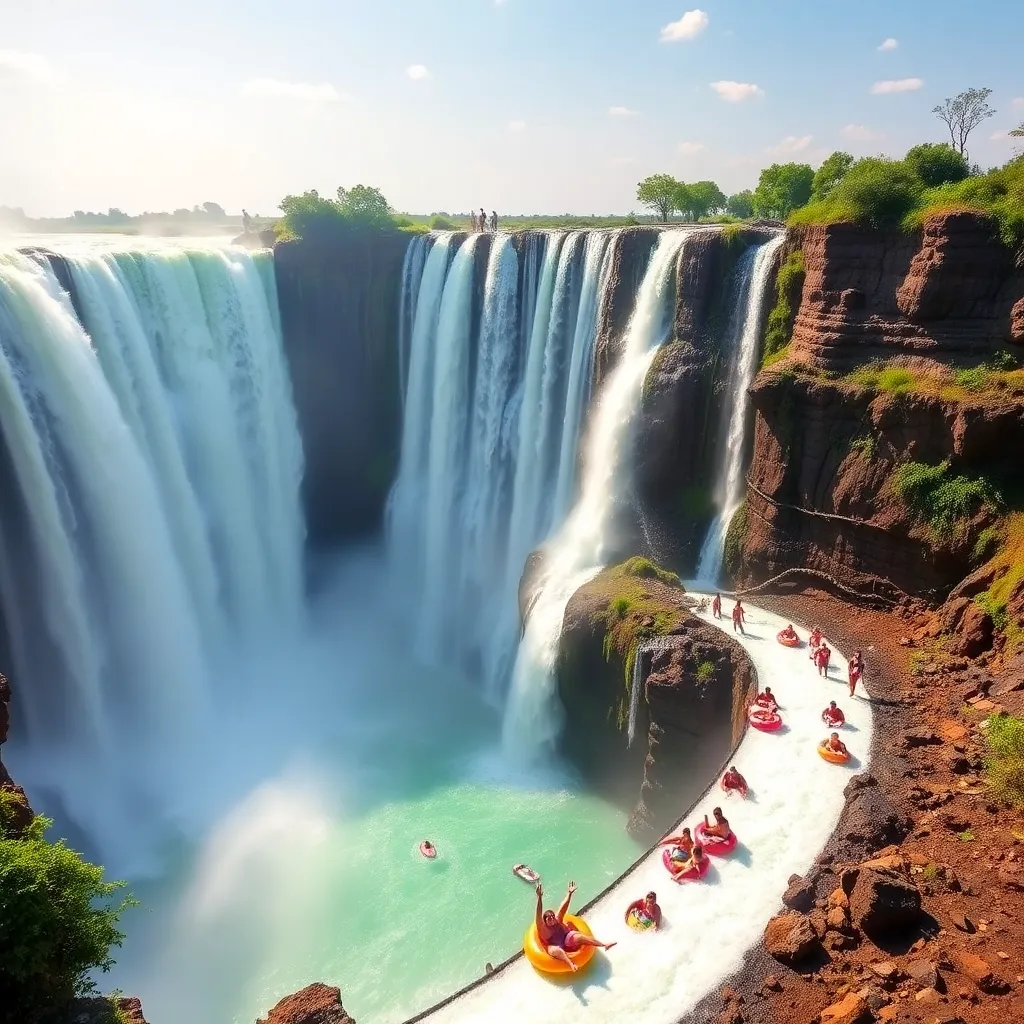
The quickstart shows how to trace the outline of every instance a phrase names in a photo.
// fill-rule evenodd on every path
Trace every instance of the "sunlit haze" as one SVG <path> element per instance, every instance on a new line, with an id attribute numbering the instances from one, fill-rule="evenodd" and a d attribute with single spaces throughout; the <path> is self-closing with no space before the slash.
<path id="1" fill-rule="evenodd" d="M 636 208 L 635 182 L 652 171 L 717 180 L 726 192 L 752 187 L 763 164 L 795 158 L 815 163 L 837 147 L 861 156 L 943 138 L 943 125 L 929 113 L 933 105 L 969 86 L 990 86 L 998 114 L 972 138 L 971 157 L 984 167 L 1003 162 L 1014 150 L 1006 131 L 1024 119 L 1024 75 L 1015 49 L 1024 29 L 1024 6 L 1005 0 L 977 0 L 973 3 L 867 0 L 855 5 L 787 0 L 705 0 L 694 10 L 675 0 L 405 0 L 180 0 L 176 5 L 143 0 L 5 0 L 0 60 L 0 205 L 21 206 L 32 216 L 67 215 L 76 209 L 166 210 L 209 201 L 270 215 L 283 195 L 313 187 L 331 193 L 340 184 L 377 184 L 399 210 L 422 212 L 484 206 L 507 212 L 623 213 Z"/>

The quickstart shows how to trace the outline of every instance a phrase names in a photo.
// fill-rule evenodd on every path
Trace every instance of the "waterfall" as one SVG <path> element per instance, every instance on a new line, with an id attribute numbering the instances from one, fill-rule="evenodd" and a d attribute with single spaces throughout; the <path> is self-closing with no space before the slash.
<path id="1" fill-rule="evenodd" d="M 412 309 L 400 470 L 389 501 L 388 543 L 400 585 L 419 599 L 417 634 L 420 652 L 432 661 L 451 663 L 483 678 L 488 691 L 497 696 L 507 679 L 518 636 L 517 588 L 526 558 L 550 533 L 574 487 L 578 433 L 587 396 L 601 290 L 608 278 L 609 232 L 544 232 L 526 236 L 494 235 L 483 280 L 476 281 L 478 234 L 465 239 L 450 260 L 445 250 L 453 245 L 452 235 L 437 235 L 424 261 L 420 280 L 413 280 L 416 257 L 407 257 L 401 309 Z M 482 298 L 478 325 L 474 320 L 475 299 Z"/>
<path id="2" fill-rule="evenodd" d="M 130 254 L 95 254 L 69 260 L 79 315 L 44 257 L 0 254 L 0 461 L 8 491 L 0 518 L 0 581 L 13 651 L 27 748 L 44 762 L 72 752 L 97 770 L 88 784 L 101 789 L 100 768 L 116 757 L 135 758 L 132 771 L 113 773 L 131 789 L 171 771 L 190 729 L 205 719 L 219 662 L 236 642 L 297 629 L 303 620 L 303 522 L 299 498 L 302 452 L 281 343 L 279 316 L 269 254 L 181 250 Z M 49 784 L 74 786 L 76 775 L 41 765 Z"/>
<path id="3" fill-rule="evenodd" d="M 744 492 L 744 450 L 750 407 L 749 390 L 756 372 L 768 282 L 776 253 L 785 240 L 780 234 L 756 249 L 745 264 L 741 295 L 734 310 L 734 340 L 725 410 L 726 433 L 716 480 L 715 496 L 718 510 L 702 545 L 698 561 L 697 578 L 715 586 L 721 575 L 726 534 L 731 520 L 742 501 Z"/>
<path id="4" fill-rule="evenodd" d="M 584 469 L 579 497 L 564 524 L 547 546 L 543 579 L 516 656 L 503 727 L 504 748 L 518 757 L 531 757 L 551 746 L 561 729 L 562 712 L 555 695 L 554 667 L 565 608 L 575 590 L 600 570 L 610 544 L 613 511 L 626 494 L 629 482 L 625 464 L 632 436 L 631 428 L 648 368 L 658 346 L 666 340 L 672 327 L 676 266 L 688 233 L 680 231 L 662 232 L 644 276 L 616 366 L 603 385 L 585 444 Z"/>

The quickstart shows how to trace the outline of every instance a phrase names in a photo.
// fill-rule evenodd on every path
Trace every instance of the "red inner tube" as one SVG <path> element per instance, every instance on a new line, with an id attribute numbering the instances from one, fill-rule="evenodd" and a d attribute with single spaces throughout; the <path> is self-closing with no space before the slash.
<path id="1" fill-rule="evenodd" d="M 699 869 L 691 868 L 680 872 L 676 867 L 671 857 L 671 847 L 668 847 L 664 850 L 662 859 L 666 868 L 673 877 L 688 880 L 696 880 L 703 877 L 708 871 L 710 866 L 708 858 L 705 857 Z"/>
<path id="2" fill-rule="evenodd" d="M 748 711 L 748 718 L 751 725 L 759 730 L 768 732 L 778 730 L 782 724 L 781 716 L 776 712 L 754 705 Z"/>
<path id="3" fill-rule="evenodd" d="M 736 847 L 738 841 L 734 831 L 725 841 L 708 835 L 702 822 L 696 826 L 694 833 L 696 841 L 702 845 L 707 853 L 712 855 L 723 856 L 732 852 Z"/>
<path id="4" fill-rule="evenodd" d="M 782 645 L 789 648 L 798 648 L 801 642 L 798 637 L 789 637 L 780 632 L 777 636 L 778 642 Z"/>

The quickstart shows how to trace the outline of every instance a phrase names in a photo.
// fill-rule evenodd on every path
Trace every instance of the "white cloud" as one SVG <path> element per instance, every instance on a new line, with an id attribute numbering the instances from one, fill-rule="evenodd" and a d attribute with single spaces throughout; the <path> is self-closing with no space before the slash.
<path id="1" fill-rule="evenodd" d="M 807 150 L 813 140 L 813 135 L 798 136 L 786 136 L 779 144 L 766 148 L 766 152 L 771 155 L 780 156 L 792 155 Z"/>
<path id="2" fill-rule="evenodd" d="M 609 158 L 608 163 L 613 166 L 621 166 L 635 164 L 636 162 L 636 158 L 631 156 L 619 156 L 615 157 Z"/>
<path id="3" fill-rule="evenodd" d="M 608 108 L 608 114 L 613 117 L 624 118 L 636 116 L 638 112 L 625 106 L 618 105 L 614 105 Z"/>
<path id="4" fill-rule="evenodd" d="M 745 83 L 724 80 L 710 83 L 710 87 L 725 101 L 736 103 L 749 99 L 764 96 L 763 90 L 755 84 Z"/>
<path id="5" fill-rule="evenodd" d="M 678 21 L 672 22 L 662 28 L 660 36 L 662 42 L 675 42 L 692 40 L 702 33 L 707 27 L 709 23 L 709 18 L 707 13 L 699 9 L 695 9 L 684 13 Z"/>
<path id="6" fill-rule="evenodd" d="M 879 52 L 885 52 L 892 51 L 898 48 L 899 44 L 895 38 L 889 37 L 884 40 L 877 48 Z"/>
<path id="7" fill-rule="evenodd" d="M 524 132 L 527 126 L 525 120 L 510 120 L 508 127 L 510 132 L 519 133 Z"/>
<path id="8" fill-rule="evenodd" d="M 692 155 L 702 151 L 706 148 L 703 142 L 685 141 L 678 144 L 677 148 L 679 153 L 683 155 Z"/>
<path id="9" fill-rule="evenodd" d="M 873 84 L 870 90 L 872 94 L 891 94 L 915 91 L 919 90 L 924 84 L 922 79 L 918 78 L 907 78 L 898 80 L 886 80 L 877 82 Z"/>
<path id="10" fill-rule="evenodd" d="M 241 89 L 245 95 L 262 98 L 280 98 L 311 102 L 332 103 L 345 101 L 351 98 L 347 95 L 339 93 L 334 86 L 328 83 L 317 84 L 300 82 L 290 82 L 269 78 L 259 78 L 243 82 Z"/>
<path id="11" fill-rule="evenodd" d="M 861 124 L 847 124 L 840 130 L 840 134 L 846 139 L 853 141 L 867 142 L 880 140 L 884 138 L 883 133 L 876 133 L 866 126 Z"/>
<path id="12" fill-rule="evenodd" d="M 61 83 L 68 76 L 53 65 L 49 60 L 40 54 L 0 49 L 0 77 L 7 75 L 28 79 L 35 82 L 53 85 Z"/>
<path id="13" fill-rule="evenodd" d="M 1016 107 L 1024 107 L 1024 97 L 1017 97 L 1012 100 L 1012 105 Z"/>
<path id="14" fill-rule="evenodd" d="M 406 70 L 406 74 L 409 79 L 416 81 L 427 80 L 430 76 L 430 72 L 426 66 L 422 64 L 416 64 L 409 66 Z"/>

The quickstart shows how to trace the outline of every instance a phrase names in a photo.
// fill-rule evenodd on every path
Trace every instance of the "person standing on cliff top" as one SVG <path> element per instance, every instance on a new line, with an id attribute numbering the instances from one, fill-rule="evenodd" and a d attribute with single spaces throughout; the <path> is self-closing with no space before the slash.
<path id="1" fill-rule="evenodd" d="M 253 233 L 253 224 L 252 219 L 245 209 L 242 210 L 243 229 L 243 233 L 248 234 Z"/>
<path id="2" fill-rule="evenodd" d="M 498 229 L 498 216 L 496 212 L 492 210 L 490 221 L 490 230 L 496 233 Z"/>
<path id="3" fill-rule="evenodd" d="M 479 217 L 480 231 L 483 232 L 487 230 L 487 217 L 485 212 L 483 208 L 481 208 L 479 213 Z"/>
<path id="4" fill-rule="evenodd" d="M 742 635 L 745 635 L 744 625 L 745 615 L 745 611 L 742 606 L 740 599 L 737 599 L 732 612 L 732 619 L 734 632 L 738 632 Z"/>

